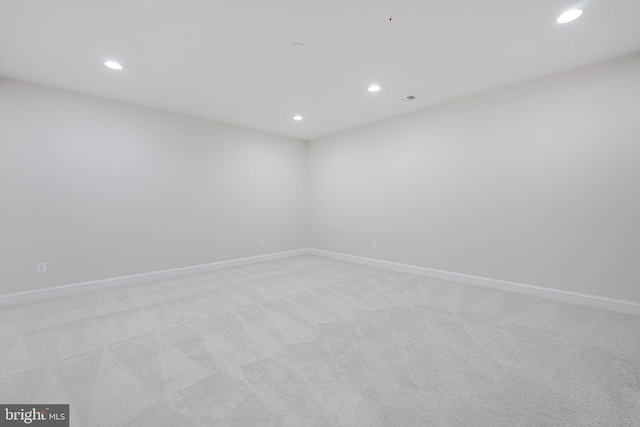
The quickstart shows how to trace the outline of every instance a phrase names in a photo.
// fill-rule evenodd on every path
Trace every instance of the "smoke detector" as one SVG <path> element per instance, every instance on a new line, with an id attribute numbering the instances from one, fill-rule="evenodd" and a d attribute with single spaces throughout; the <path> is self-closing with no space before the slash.
<path id="1" fill-rule="evenodd" d="M 416 97 L 412 95 L 409 95 L 409 96 L 402 98 L 400 98 L 400 101 L 404 103 L 404 102 L 408 102 L 412 101 L 416 99 Z"/>

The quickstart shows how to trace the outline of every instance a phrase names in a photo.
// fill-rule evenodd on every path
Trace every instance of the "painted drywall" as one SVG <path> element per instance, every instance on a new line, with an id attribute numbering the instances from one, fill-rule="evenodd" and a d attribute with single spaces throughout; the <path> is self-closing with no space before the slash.
<path id="1" fill-rule="evenodd" d="M 504 280 L 640 302 L 640 106 L 640 55 L 635 55 L 447 104 L 311 142 L 309 146 L 309 214 L 311 244 L 313 248 Z M 377 241 L 377 249 L 372 249 L 371 241 Z"/>
<path id="2" fill-rule="evenodd" d="M 0 81 L 0 294 L 220 261 L 306 247 L 305 191 L 306 181 L 306 142 L 252 131 L 173 114 L 7 80 Z M 36 262 L 48 262 L 48 274 L 35 274 Z M 258 246 L 258 238 L 264 238 L 264 246 Z"/>

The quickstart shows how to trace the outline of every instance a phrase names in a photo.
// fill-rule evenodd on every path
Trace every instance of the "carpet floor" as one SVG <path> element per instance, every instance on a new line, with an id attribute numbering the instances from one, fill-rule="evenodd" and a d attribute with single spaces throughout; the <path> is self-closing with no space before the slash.
<path id="1" fill-rule="evenodd" d="M 308 255 L 295 257 L 45 301 L 0 308 L 0 404 L 70 403 L 71 426 L 508 426 L 640 426 L 640 317 L 632 316 L 380 269 Z"/>

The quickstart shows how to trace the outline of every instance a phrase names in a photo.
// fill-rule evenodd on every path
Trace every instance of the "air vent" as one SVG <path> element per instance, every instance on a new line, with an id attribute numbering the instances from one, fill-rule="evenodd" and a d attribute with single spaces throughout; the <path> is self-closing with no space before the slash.
<path id="1" fill-rule="evenodd" d="M 400 99 L 401 102 L 408 102 L 412 101 L 416 99 L 416 97 L 412 95 L 410 95 L 406 97 Z"/>

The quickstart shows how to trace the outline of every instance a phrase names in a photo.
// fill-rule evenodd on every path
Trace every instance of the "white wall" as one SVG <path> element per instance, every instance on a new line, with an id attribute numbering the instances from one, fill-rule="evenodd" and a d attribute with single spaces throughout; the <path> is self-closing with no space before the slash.
<path id="1" fill-rule="evenodd" d="M 636 301 L 640 299 L 640 56 L 636 55 L 429 109 L 322 139 L 309 142 L 309 209 L 311 244 L 314 248 L 450 271 Z M 378 249 L 371 249 L 371 241 L 377 240 Z"/>
<path id="2" fill-rule="evenodd" d="M 307 247 L 304 205 L 306 172 L 306 143 L 186 117 L 7 80 L 0 81 L 0 294 L 212 262 Z M 35 262 L 48 262 L 49 273 L 35 275 Z M 259 238 L 265 238 L 265 246 L 257 246 Z"/>
<path id="3" fill-rule="evenodd" d="M 315 248 L 457 272 L 631 300 L 640 302 L 640 55 L 636 55 L 411 114 L 308 143 L 270 135 L 110 101 L 0 79 L 0 294 L 270 253 L 309 246 Z M 35 275 L 35 262 L 48 261 L 49 273 Z M 371 240 L 377 240 L 378 249 L 371 249 Z M 267 245 L 256 245 L 261 236 Z"/>

